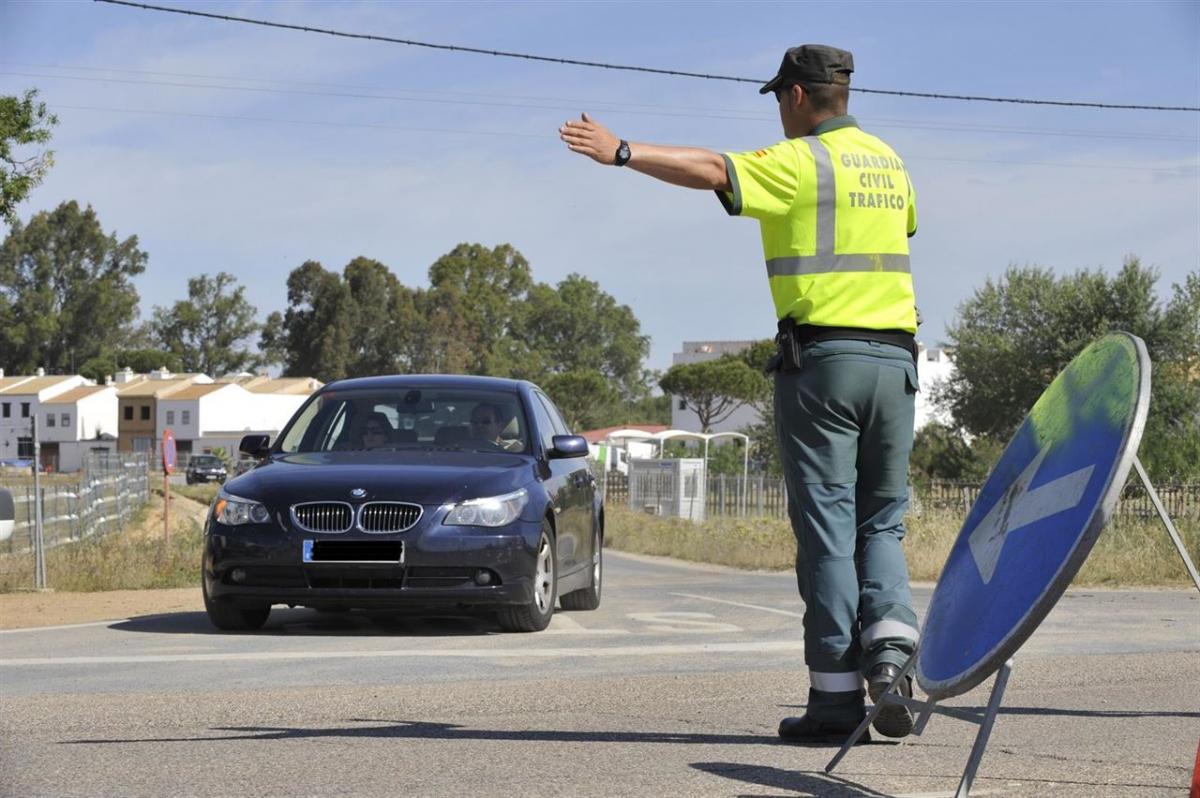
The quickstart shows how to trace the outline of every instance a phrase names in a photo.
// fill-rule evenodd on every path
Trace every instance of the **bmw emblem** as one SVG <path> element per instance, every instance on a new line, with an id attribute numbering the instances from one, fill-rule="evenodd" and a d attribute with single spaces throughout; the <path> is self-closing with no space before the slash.
<path id="1" fill-rule="evenodd" d="M 367 491 L 362 488 L 355 488 L 350 491 L 352 497 L 357 498 L 362 498 L 366 496 Z"/>

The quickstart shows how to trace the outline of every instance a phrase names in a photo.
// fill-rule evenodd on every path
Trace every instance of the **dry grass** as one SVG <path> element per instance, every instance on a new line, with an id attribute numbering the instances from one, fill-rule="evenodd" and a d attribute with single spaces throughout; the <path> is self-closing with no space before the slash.
<path id="1" fill-rule="evenodd" d="M 794 568 L 795 544 L 788 522 L 776 518 L 746 519 L 716 518 L 702 524 L 636 513 L 620 506 L 607 509 L 607 544 L 615 549 L 748 569 L 787 570 Z M 1073 584 L 1119 586 L 1190 586 L 1188 573 L 1160 521 L 1156 518 L 1112 524 L 1106 528 Z M 932 510 L 906 518 L 908 534 L 904 545 L 911 578 L 915 581 L 936 581 L 964 520 L 960 511 Z M 1200 522 L 1184 519 L 1175 522 L 1194 562 L 1200 560 Z"/>
<path id="2" fill-rule="evenodd" d="M 196 585 L 202 540 L 200 519 L 206 507 L 181 496 L 173 497 L 171 545 L 163 542 L 161 496 L 155 495 L 124 533 L 58 547 L 47 552 L 47 576 L 50 586 L 60 591 L 80 591 L 188 587 Z M 621 507 L 610 507 L 607 514 L 607 544 L 614 549 L 757 570 L 791 570 L 796 546 L 789 525 L 785 520 L 719 518 L 700 524 L 637 513 Z M 1190 586 L 1186 569 L 1157 518 L 1112 524 L 1103 533 L 1073 584 L 1117 586 Z M 907 519 L 908 535 L 905 545 L 912 580 L 935 581 L 962 524 L 960 511 L 934 510 Z M 32 555 L 0 556 L 0 592 L 28 589 L 32 586 Z M 1194 561 L 1200 560 L 1200 520 L 1182 519 L 1175 522 Z M 215 486 L 202 486 L 176 492 L 193 493 L 202 503 Z"/>
<path id="3" fill-rule="evenodd" d="M 99 538 L 92 538 L 51 548 L 46 553 L 47 584 L 56 591 L 82 592 L 127 589 L 145 589 L 195 586 L 198 580 L 202 535 L 201 519 L 205 508 L 187 499 L 173 496 L 170 519 L 171 535 L 169 546 L 164 541 L 161 494 L 152 494 L 151 502 L 136 512 L 124 531 Z M 33 585 L 33 557 L 31 553 L 0 556 L 0 593 L 31 589 Z"/>
<path id="4" fill-rule="evenodd" d="M 171 493 L 181 495 L 205 505 L 210 505 L 222 487 L 220 483 L 211 482 L 195 485 L 171 485 Z"/>

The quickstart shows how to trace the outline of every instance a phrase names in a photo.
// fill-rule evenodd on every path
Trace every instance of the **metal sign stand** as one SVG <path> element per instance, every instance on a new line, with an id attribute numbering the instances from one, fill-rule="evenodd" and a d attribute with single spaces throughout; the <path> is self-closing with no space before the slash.
<path id="1" fill-rule="evenodd" d="M 1200 575 L 1192 562 L 1180 537 L 1159 497 L 1153 487 L 1139 459 L 1135 456 L 1133 460 L 1133 465 L 1171 539 L 1183 561 L 1185 566 L 1198 590 L 1200 590 Z"/>
<path id="2" fill-rule="evenodd" d="M 896 687 L 900 680 L 907 677 L 917 661 L 918 652 L 914 651 L 897 677 L 824 769 L 826 773 L 831 773 L 839 762 L 863 734 L 886 704 L 902 704 L 919 715 L 912 731 L 912 735 L 921 735 L 933 714 L 942 714 L 980 726 L 956 794 L 955 798 L 969 798 L 970 789 L 974 780 L 988 742 L 1012 668 L 1012 659 L 1007 660 L 997 672 L 987 707 L 982 714 L 954 707 L 938 706 L 936 699 L 924 700 L 903 697 L 896 692 Z"/>
<path id="3" fill-rule="evenodd" d="M 34 491 L 34 535 L 33 539 L 34 553 L 34 582 L 35 590 L 40 592 L 48 590 L 46 571 L 43 511 L 43 496 L 40 477 L 41 451 L 39 431 L 36 413 L 31 419 L 31 425 L 33 444 L 33 464 L 32 471 Z"/>

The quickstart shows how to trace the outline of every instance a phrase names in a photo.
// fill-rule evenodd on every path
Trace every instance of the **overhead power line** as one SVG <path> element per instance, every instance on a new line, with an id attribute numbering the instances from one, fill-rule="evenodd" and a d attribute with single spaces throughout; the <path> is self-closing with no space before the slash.
<path id="1" fill-rule="evenodd" d="M 357 33 L 250 18 L 118 0 L 93 0 L 96 2 L 211 19 L 353 39 L 376 41 L 455 52 L 461 52 L 542 62 L 673 76 L 756 84 L 765 83 L 763 79 L 728 76 L 599 62 L 419 41 L 372 34 Z M 933 99 L 1123 110 L 1200 112 L 1200 107 L 1144 105 L 1031 99 L 872 89 L 851 87 L 851 91 L 870 94 Z"/>
<path id="2" fill-rule="evenodd" d="M 325 97 L 508 107 L 572 112 L 582 104 L 604 113 L 613 113 L 755 122 L 778 120 L 777 113 L 765 114 L 745 108 L 719 108 L 642 103 L 573 97 L 567 98 L 542 95 L 466 92 L 443 89 L 383 88 L 377 86 L 277 79 L 238 75 L 170 72 L 84 65 L 36 64 L 0 60 L 0 66 L 82 72 L 193 79 L 276 85 L 272 86 L 254 86 L 202 83 L 165 82 L 24 72 L 0 72 L 0 76 L 10 76 L 177 87 L 182 88 L 297 94 Z M 872 127 L 1109 139 L 1126 139 L 1169 142 L 1198 142 L 1198 135 L 1184 135 L 1004 126 L 924 119 L 873 117 L 869 120 Z M 322 89 L 318 92 L 294 90 L 296 86 Z"/>
<path id="3" fill-rule="evenodd" d="M 438 96 L 410 96 L 395 94 L 329 91 L 261 86 L 246 86 L 125 78 L 0 71 L 0 76 L 151 86 L 186 89 L 295 95 L 315 97 L 426 103 L 573 112 L 571 106 L 542 104 L 570 102 L 559 98 L 526 97 L 540 104 L 444 97 L 442 92 L 414 92 L 420 94 Z M 951 123 L 917 122 L 901 119 L 876 118 L 870 127 L 900 129 L 943 130 L 958 132 L 1039 135 L 1105 139 L 1132 139 L 1171 142 L 1194 142 L 1196 137 L 1155 134 L 1143 134 L 1088 131 L 1069 131 Z M 621 103 L 595 101 L 593 110 L 608 113 L 669 118 L 696 118 L 742 122 L 775 121 L 776 116 L 743 111 L 670 110 L 669 106 L 647 111 L 645 106 L 627 107 Z M 128 73 L 134 70 L 113 70 Z M 504 95 L 487 95 L 496 98 Z"/>

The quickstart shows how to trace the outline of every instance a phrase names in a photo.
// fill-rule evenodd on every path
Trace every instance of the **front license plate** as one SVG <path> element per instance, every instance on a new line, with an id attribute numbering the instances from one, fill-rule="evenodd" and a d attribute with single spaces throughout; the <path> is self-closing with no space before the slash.
<path id="1" fill-rule="evenodd" d="M 404 564 L 404 546 L 402 541 L 349 541 L 303 540 L 303 563 L 329 563 L 342 564 L 347 563 Z"/>

